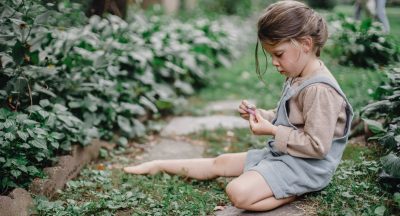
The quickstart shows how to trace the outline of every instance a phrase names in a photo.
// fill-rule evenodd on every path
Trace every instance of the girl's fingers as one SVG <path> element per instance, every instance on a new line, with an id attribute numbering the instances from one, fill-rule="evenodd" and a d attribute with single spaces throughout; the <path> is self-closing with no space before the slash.
<path id="1" fill-rule="evenodd" d="M 238 110 L 239 113 L 246 113 L 246 110 L 241 107 L 239 107 Z"/>
<path id="2" fill-rule="evenodd" d="M 255 110 L 255 116 L 257 120 L 263 119 L 263 118 L 260 111 L 259 110 Z"/>
<path id="3" fill-rule="evenodd" d="M 254 115 L 250 115 L 249 118 L 250 126 L 252 127 L 255 123 L 255 119 Z"/>

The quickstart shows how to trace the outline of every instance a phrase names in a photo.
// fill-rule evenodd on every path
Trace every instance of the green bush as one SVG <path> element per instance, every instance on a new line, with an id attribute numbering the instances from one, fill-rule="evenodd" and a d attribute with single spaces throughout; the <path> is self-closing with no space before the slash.
<path id="1" fill-rule="evenodd" d="M 385 152 L 387 155 L 381 159 L 384 173 L 380 175 L 387 177 L 400 179 L 400 68 L 394 68 L 387 73 L 389 80 L 388 82 L 382 85 L 375 91 L 374 96 L 377 101 L 370 104 L 363 108 L 362 112 L 362 116 L 369 119 L 364 119 L 368 126 L 375 135 L 369 139 L 376 140 L 384 146 L 386 150 Z M 400 186 L 400 180 L 396 183 Z"/>
<path id="2" fill-rule="evenodd" d="M 205 19 L 197 20 L 186 23 L 161 17 L 146 18 L 138 13 L 128 22 L 111 15 L 104 19 L 96 16 L 86 19 L 80 19 L 79 5 L 62 0 L 58 6 L 49 4 L 41 5 L 41 1 L 17 1 L 9 0 L 0 3 L 0 25 L 0 109 L 3 115 L 0 119 L 0 166 L 1 170 L 0 193 L 18 186 L 26 187 L 33 177 L 42 176 L 40 169 L 52 164 L 56 155 L 67 153 L 71 144 L 88 144 L 91 138 L 99 136 L 105 139 L 111 139 L 115 132 L 129 139 L 145 135 L 146 126 L 139 120 L 146 116 L 151 118 L 165 111 L 170 111 L 182 101 L 183 97 L 194 93 L 195 89 L 206 84 L 208 80 L 208 73 L 215 67 L 229 64 L 235 52 L 234 42 L 229 32 L 219 22 Z"/>
<path id="3" fill-rule="evenodd" d="M 11 189 L 17 187 L 27 187 L 33 178 L 43 176 L 41 168 L 47 166 L 51 166 L 55 160 L 55 156 L 68 153 L 71 149 L 71 145 L 75 143 L 80 143 L 84 145 L 89 144 L 92 138 L 97 136 L 97 132 L 95 128 L 90 129 L 85 127 L 82 121 L 77 118 L 67 111 L 67 108 L 59 104 L 52 104 L 47 100 L 40 100 L 40 106 L 34 105 L 28 108 L 29 114 L 18 112 L 12 112 L 4 108 L 0 108 L 0 174 L 1 178 L 0 185 L 0 193 L 6 192 Z"/>
<path id="4" fill-rule="evenodd" d="M 398 41 L 383 32 L 382 26 L 379 22 L 374 22 L 370 19 L 359 21 L 355 21 L 354 19 L 350 18 L 343 14 L 338 14 L 330 18 L 330 22 L 331 32 L 335 32 L 331 35 L 332 45 L 327 49 L 330 53 L 339 58 L 339 63 L 347 65 L 353 65 L 357 67 L 372 68 L 377 68 L 380 66 L 384 66 L 399 60 L 400 51 L 399 50 Z"/>

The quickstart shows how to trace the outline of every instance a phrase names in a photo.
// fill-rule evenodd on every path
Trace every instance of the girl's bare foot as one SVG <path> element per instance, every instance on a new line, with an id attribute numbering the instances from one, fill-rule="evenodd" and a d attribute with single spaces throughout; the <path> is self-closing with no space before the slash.
<path id="1" fill-rule="evenodd" d="M 138 175 L 147 174 L 155 174 L 160 171 L 159 170 L 157 163 L 157 161 L 149 161 L 151 162 L 146 162 L 135 166 L 125 167 L 124 170 L 125 172 L 133 174 L 140 174 Z"/>

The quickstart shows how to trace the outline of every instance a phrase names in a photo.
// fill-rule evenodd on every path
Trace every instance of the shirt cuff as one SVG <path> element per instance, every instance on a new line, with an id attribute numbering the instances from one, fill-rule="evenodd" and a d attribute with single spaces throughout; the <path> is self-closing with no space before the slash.
<path id="1" fill-rule="evenodd" d="M 275 149 L 283 153 L 287 154 L 287 147 L 290 134 L 292 132 L 293 128 L 280 125 L 277 127 L 275 138 Z"/>

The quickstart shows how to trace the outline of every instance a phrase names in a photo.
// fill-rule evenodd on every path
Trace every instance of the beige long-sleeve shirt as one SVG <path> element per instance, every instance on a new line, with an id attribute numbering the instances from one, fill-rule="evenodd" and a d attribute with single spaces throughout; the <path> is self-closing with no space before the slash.
<path id="1" fill-rule="evenodd" d="M 294 96 L 289 101 L 289 121 L 298 128 L 297 130 L 293 128 L 279 125 L 275 137 L 275 146 L 277 150 L 294 156 L 306 158 L 315 158 L 322 159 L 330 150 L 333 138 L 343 137 L 346 121 L 346 101 L 337 93 L 335 89 L 326 84 L 321 83 L 317 83 L 304 88 L 301 92 Z M 262 114 L 266 119 L 271 121 L 274 117 L 274 111 L 267 111 Z M 298 86 L 305 80 L 300 77 L 293 80 L 292 87 Z"/>

